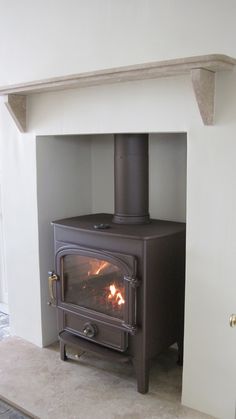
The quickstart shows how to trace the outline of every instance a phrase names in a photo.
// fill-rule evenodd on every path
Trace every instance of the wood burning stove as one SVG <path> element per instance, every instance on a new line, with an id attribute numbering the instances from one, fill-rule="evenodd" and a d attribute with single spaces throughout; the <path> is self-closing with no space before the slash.
<path id="1" fill-rule="evenodd" d="M 66 360 L 66 344 L 74 345 L 87 351 L 95 352 L 108 358 L 123 362 L 132 359 L 137 375 L 138 391 L 145 394 L 148 390 L 149 364 L 151 359 L 174 343 L 178 343 L 181 358 L 183 347 L 183 315 L 185 264 L 185 224 L 158 220 L 149 220 L 148 209 L 148 193 L 144 188 L 148 179 L 147 136 L 124 134 L 116 137 L 115 170 L 116 197 L 115 214 L 95 214 L 76 217 L 53 222 L 55 243 L 55 263 L 56 273 L 52 272 L 49 277 L 52 300 L 55 281 L 55 300 L 57 305 L 61 358 Z M 135 183 L 136 177 L 144 179 L 143 186 Z"/>

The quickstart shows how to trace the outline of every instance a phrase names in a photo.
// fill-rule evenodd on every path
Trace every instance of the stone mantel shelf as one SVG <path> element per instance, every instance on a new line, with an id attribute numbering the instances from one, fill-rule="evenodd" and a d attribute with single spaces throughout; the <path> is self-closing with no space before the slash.
<path id="1" fill-rule="evenodd" d="M 212 125 L 214 116 L 215 80 L 215 73 L 219 71 L 228 70 L 232 70 L 236 63 L 236 59 L 225 55 L 217 54 L 191 57 L 133 65 L 82 73 L 66 76 L 56 77 L 35 81 L 0 87 L 0 95 L 6 96 L 5 104 L 21 132 L 26 132 L 27 96 L 32 94 L 76 88 L 116 83 L 139 80 L 152 79 L 163 77 L 167 77 L 190 74 L 193 88 L 203 122 L 206 125 Z"/>

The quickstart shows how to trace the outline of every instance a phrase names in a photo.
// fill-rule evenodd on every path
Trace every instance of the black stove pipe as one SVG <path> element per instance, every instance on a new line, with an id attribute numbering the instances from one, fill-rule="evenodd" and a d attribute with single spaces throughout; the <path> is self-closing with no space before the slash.
<path id="1" fill-rule="evenodd" d="M 119 224 L 144 224 L 150 222 L 149 215 L 149 170 L 148 147 L 148 134 L 115 134 L 114 139 L 115 146 L 114 157 L 114 171 L 115 193 L 115 211 L 113 219 L 113 222 Z"/>

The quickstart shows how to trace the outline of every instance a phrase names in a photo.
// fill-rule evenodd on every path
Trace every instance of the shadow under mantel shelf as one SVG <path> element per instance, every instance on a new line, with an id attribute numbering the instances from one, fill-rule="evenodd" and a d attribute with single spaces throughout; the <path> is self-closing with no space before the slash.
<path id="1" fill-rule="evenodd" d="M 85 87 L 94 86 L 132 81 L 158 78 L 189 74 L 191 78 L 193 88 L 203 122 L 206 125 L 213 125 L 214 121 L 215 80 L 215 73 L 219 71 L 232 70 L 236 64 L 236 59 L 222 54 L 211 54 L 201 56 L 189 57 L 164 61 L 160 61 L 100 70 L 34 81 L 0 87 L 0 95 L 5 96 L 5 103 L 20 132 L 27 132 L 26 120 L 27 106 L 27 96 L 31 94 Z"/>

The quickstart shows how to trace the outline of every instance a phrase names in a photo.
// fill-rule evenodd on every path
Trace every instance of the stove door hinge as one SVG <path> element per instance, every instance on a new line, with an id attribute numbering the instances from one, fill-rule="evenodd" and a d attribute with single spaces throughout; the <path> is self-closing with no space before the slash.
<path id="1" fill-rule="evenodd" d="M 140 280 L 135 277 L 130 276 L 126 275 L 124 276 L 124 280 L 128 282 L 131 287 L 136 288 L 140 286 L 141 282 Z"/>

